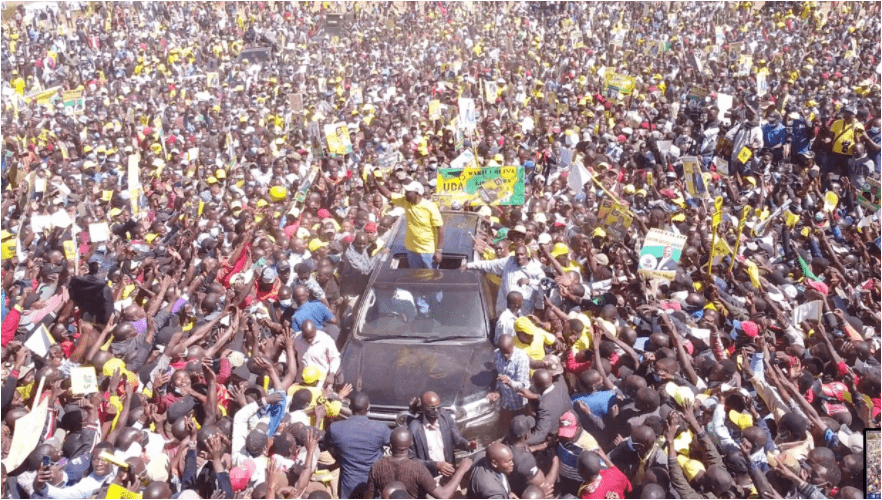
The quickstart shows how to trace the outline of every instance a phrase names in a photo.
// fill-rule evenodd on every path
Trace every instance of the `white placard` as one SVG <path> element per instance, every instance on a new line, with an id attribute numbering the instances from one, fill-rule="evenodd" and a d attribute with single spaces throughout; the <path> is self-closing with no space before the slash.
<path id="1" fill-rule="evenodd" d="M 107 222 L 102 222 L 98 223 L 93 223 L 89 224 L 89 229 L 90 241 L 93 243 L 100 242 L 109 241 L 110 237 L 110 233 L 109 228 Z"/>

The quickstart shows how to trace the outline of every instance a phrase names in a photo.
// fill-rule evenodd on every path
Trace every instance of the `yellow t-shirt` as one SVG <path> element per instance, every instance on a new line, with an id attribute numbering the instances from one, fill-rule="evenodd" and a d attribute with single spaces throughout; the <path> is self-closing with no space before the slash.
<path id="1" fill-rule="evenodd" d="M 13 79 L 11 83 L 17 93 L 22 96 L 24 95 L 25 83 L 24 79 L 20 77 Z"/>
<path id="2" fill-rule="evenodd" d="M 545 352 L 544 345 L 552 345 L 556 339 L 554 335 L 536 326 L 531 324 L 530 327 L 524 329 L 526 333 L 532 335 L 531 344 L 526 344 L 521 342 L 515 334 L 513 341 L 514 346 L 524 351 L 528 356 L 534 360 L 539 361 L 543 360 L 545 356 Z"/>
<path id="3" fill-rule="evenodd" d="M 393 205 L 404 208 L 407 225 L 405 244 L 407 250 L 415 253 L 426 254 L 432 254 L 436 251 L 435 228 L 443 225 L 440 212 L 436 204 L 429 200 L 424 199 L 416 204 L 412 204 L 407 201 L 404 195 L 398 194 L 393 194 L 390 200 Z"/>
<path id="4" fill-rule="evenodd" d="M 852 155 L 854 147 L 856 142 L 855 137 L 856 132 L 863 131 L 863 126 L 857 121 L 851 124 L 846 124 L 844 120 L 840 119 L 835 121 L 830 127 L 830 131 L 835 139 L 832 147 L 833 153 Z M 847 149 L 842 147 L 845 142 L 851 143 Z"/>

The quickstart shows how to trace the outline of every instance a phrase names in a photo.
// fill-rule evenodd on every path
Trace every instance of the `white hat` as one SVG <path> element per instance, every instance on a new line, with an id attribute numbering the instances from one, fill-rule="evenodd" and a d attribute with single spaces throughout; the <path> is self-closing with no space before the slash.
<path id="1" fill-rule="evenodd" d="M 424 188 L 419 182 L 413 181 L 404 186 L 404 190 L 407 192 L 415 192 L 421 195 L 424 194 Z"/>

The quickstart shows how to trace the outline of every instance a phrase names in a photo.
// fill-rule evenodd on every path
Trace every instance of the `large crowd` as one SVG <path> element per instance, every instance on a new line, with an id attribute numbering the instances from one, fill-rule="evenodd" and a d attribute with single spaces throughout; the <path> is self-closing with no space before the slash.
<path id="1" fill-rule="evenodd" d="M 345 2 L 94 2 L 9 6 L 2 14 L 2 498 L 863 498 L 865 467 L 878 488 L 879 450 L 864 462 L 863 430 L 880 424 L 880 58 L 880 2 Z M 473 327 L 491 331 L 493 379 L 486 396 L 499 412 L 499 439 L 467 440 L 435 390 L 415 394 L 410 422 L 395 428 L 370 418 L 369 385 L 397 382 L 365 379 L 356 387 L 340 376 L 346 322 L 376 267 L 386 262 L 393 227 L 405 230 L 406 268 L 438 268 L 444 259 L 445 211 L 476 212 L 483 228 L 472 236 L 476 259 L 444 273 L 474 272 L 494 286 L 493 324 Z M 480 197 L 449 191 L 450 165 L 482 172 L 517 172 L 482 185 Z"/>

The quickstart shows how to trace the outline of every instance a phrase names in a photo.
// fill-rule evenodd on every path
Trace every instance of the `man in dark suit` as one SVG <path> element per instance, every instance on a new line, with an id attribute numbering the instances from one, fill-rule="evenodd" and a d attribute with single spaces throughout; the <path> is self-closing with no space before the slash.
<path id="1" fill-rule="evenodd" d="M 553 377 L 563 371 L 559 361 L 549 356 L 546 359 L 546 365 L 549 369 L 539 369 L 535 371 L 532 378 L 534 388 L 537 392 L 538 398 L 538 404 L 536 416 L 536 423 L 527 442 L 531 446 L 545 443 L 547 435 L 557 432 L 561 416 L 568 411 L 572 411 L 572 405 L 565 382 L 561 376 L 556 382 Z"/>
<path id="2" fill-rule="evenodd" d="M 335 454 L 341 463 L 340 498 L 363 498 L 365 491 L 371 466 L 383 456 L 383 446 L 389 443 L 391 432 L 389 427 L 381 423 L 368 420 L 367 415 L 370 405 L 369 397 L 363 392 L 356 392 L 351 397 L 351 408 L 353 415 L 348 419 L 332 423 L 326 436 L 326 441 L 336 449 Z"/>
<path id="3" fill-rule="evenodd" d="M 420 459 L 435 477 L 440 473 L 448 478 L 455 472 L 454 463 L 454 453 L 455 449 L 466 450 L 474 450 L 478 444 L 474 441 L 468 441 L 463 437 L 448 411 L 442 408 L 439 396 L 435 392 L 427 391 L 420 397 L 421 415 L 410 422 L 409 429 L 413 437 L 413 441 L 410 450 L 410 457 Z"/>

